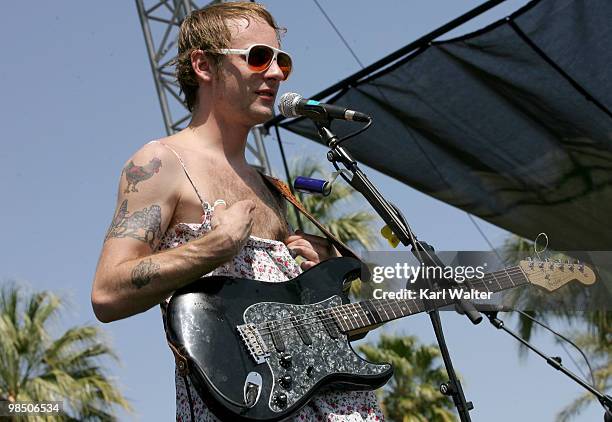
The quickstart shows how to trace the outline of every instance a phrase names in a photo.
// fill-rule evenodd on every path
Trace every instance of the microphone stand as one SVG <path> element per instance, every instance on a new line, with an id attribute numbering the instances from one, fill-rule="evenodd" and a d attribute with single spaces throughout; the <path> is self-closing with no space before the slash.
<path id="1" fill-rule="evenodd" d="M 560 358 L 547 356 L 547 355 L 525 340 L 515 332 L 507 328 L 502 320 L 497 317 L 498 311 L 481 310 L 488 318 L 490 322 L 495 328 L 503 330 L 541 357 L 551 366 L 555 369 L 561 372 L 577 383 L 595 396 L 604 408 L 604 422 L 612 422 L 612 397 L 611 397 L 600 392 L 592 386 L 581 379 L 575 374 L 563 366 Z"/>
<path id="2" fill-rule="evenodd" d="M 330 130 L 331 120 L 323 110 L 318 118 L 310 116 L 313 120 L 318 130 L 319 135 L 330 149 L 327 154 L 327 159 L 337 167 L 339 162 L 352 173 L 352 177 L 348 182 L 351 186 L 361 193 L 401 242 L 406 246 L 411 245 L 411 251 L 421 264 L 428 266 L 444 266 L 438 257 L 433 253 L 434 248 L 424 242 L 418 241 L 407 223 L 399 211 L 381 195 L 377 188 L 369 181 L 367 177 L 359 168 L 356 161 L 351 155 L 347 149 L 340 145 L 339 140 Z M 428 311 L 449 379 L 447 383 L 440 384 L 440 391 L 447 396 L 451 396 L 462 422 L 472 421 L 468 412 L 474 408 L 472 402 L 467 402 L 460 382 L 455 372 L 445 340 L 438 309 L 435 303 Z M 483 318 L 471 302 L 464 300 L 457 300 L 456 306 L 464 312 L 473 324 L 478 324 Z M 431 288 L 439 286 L 433 286 L 428 278 Z"/>

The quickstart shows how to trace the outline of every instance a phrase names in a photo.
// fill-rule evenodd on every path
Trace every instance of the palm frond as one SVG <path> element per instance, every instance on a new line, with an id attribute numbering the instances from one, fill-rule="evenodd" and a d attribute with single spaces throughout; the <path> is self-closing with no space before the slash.
<path id="1" fill-rule="evenodd" d="M 48 325 L 51 320 L 57 318 L 62 302 L 56 295 L 46 291 L 28 294 L 21 286 L 9 284 L 0 288 L 0 374 L 0 397 L 15 400 L 37 401 L 56 400 L 66 402 L 65 413 L 59 420 L 114 420 L 115 406 L 131 412 L 131 407 L 100 363 L 107 359 L 117 360 L 116 354 L 101 339 L 100 329 L 93 326 L 79 326 L 69 328 L 56 339 L 51 338 Z"/>
<path id="2" fill-rule="evenodd" d="M 385 415 L 389 420 L 398 421 L 414 421 L 447 422 L 456 420 L 452 402 L 438 390 L 438 385 L 446 379 L 446 374 L 440 363 L 440 354 L 438 349 L 432 345 L 424 345 L 419 343 L 415 336 L 393 336 L 382 334 L 377 345 L 367 344 L 359 345 L 359 350 L 368 360 L 376 362 L 389 362 L 393 364 L 395 369 L 393 378 L 379 393 L 382 399 L 382 405 Z"/>

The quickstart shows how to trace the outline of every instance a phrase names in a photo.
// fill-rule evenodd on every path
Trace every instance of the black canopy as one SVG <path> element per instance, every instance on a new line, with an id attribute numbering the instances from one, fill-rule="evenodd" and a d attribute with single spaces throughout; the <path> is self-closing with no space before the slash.
<path id="1" fill-rule="evenodd" d="M 505 229 L 531 239 L 541 232 L 547 233 L 553 247 L 562 250 L 612 250 L 612 113 L 612 0 L 539 0 L 530 3 L 508 18 L 462 38 L 431 43 L 344 89 L 331 101 L 370 114 L 375 120 L 371 129 L 346 143 L 357 160 L 434 197 L 465 210 Z M 318 141 L 314 125 L 304 118 L 280 124 L 284 128 Z M 332 127 L 340 136 L 356 129 L 354 125 L 336 121 Z"/>

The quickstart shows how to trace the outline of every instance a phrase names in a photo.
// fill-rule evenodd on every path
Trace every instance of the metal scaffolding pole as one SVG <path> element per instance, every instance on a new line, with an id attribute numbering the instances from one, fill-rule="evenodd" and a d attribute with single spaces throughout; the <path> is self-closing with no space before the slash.
<path id="1" fill-rule="evenodd" d="M 163 0 L 159 1 L 135 0 L 155 85 L 162 113 L 165 128 L 168 135 L 175 133 L 184 128 L 192 116 L 181 99 L 180 87 L 174 78 L 174 61 L 177 45 L 178 30 L 183 19 L 192 11 L 201 7 L 193 1 L 187 0 Z M 250 164 L 261 169 L 267 174 L 271 174 L 271 169 L 263 141 L 263 136 L 268 132 L 256 127 L 252 129 L 254 142 L 247 142 L 247 149 L 252 155 L 255 162 Z M 221 1 L 214 1 L 207 4 L 218 3 Z"/>

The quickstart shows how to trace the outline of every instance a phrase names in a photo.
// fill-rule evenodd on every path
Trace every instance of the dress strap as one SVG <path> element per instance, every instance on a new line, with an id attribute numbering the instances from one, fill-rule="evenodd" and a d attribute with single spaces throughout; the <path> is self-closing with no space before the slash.
<path id="1" fill-rule="evenodd" d="M 176 156 L 180 163 L 183 169 L 185 174 L 195 191 L 197 196 L 201 203 L 204 210 L 206 210 L 206 205 L 202 198 L 189 173 L 184 162 L 179 154 L 172 148 L 168 145 L 159 141 L 152 141 L 148 143 L 158 143 L 166 147 L 167 148 Z"/>

